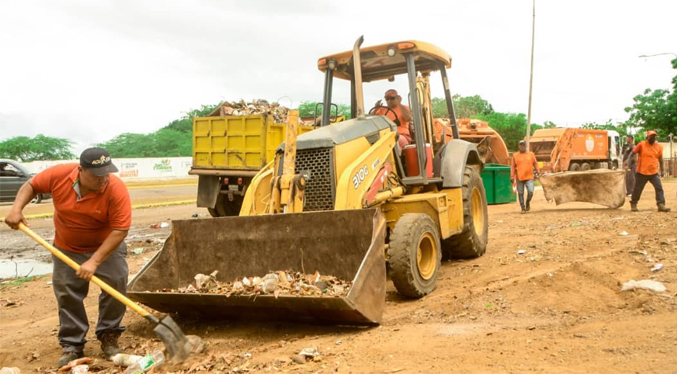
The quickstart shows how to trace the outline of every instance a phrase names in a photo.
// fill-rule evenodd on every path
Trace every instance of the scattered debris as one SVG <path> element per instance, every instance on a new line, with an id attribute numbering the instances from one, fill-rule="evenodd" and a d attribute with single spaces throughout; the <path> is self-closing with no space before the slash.
<path id="1" fill-rule="evenodd" d="M 140 254 L 144 253 L 145 249 L 142 247 L 138 247 L 140 248 L 135 248 L 131 250 L 132 253 L 136 255 L 140 255 Z"/>
<path id="2" fill-rule="evenodd" d="M 663 264 L 657 263 L 659 264 L 655 264 L 651 269 L 652 272 L 655 272 L 661 270 L 663 268 Z"/>
<path id="3" fill-rule="evenodd" d="M 526 252 L 526 251 L 522 249 L 517 252 L 519 255 L 527 253 Z"/>
<path id="4" fill-rule="evenodd" d="M 161 222 L 163 223 L 158 223 L 150 225 L 150 228 L 157 229 L 161 228 L 165 228 L 169 227 L 169 223 L 165 222 Z"/>
<path id="5" fill-rule="evenodd" d="M 661 283 L 656 281 L 648 280 L 639 280 L 641 281 L 630 280 L 622 285 L 621 291 L 628 291 L 638 289 L 643 289 L 650 290 L 656 292 L 666 292 L 666 287 Z"/>
<path id="6" fill-rule="evenodd" d="M 289 109 L 276 102 L 270 103 L 265 100 L 259 99 L 248 103 L 243 100 L 236 102 L 224 102 L 209 115 L 212 116 L 236 116 L 261 114 L 266 115 L 272 115 L 276 123 L 286 123 L 288 115 Z"/>
<path id="7" fill-rule="evenodd" d="M 257 276 L 237 279 L 232 282 L 219 282 L 216 278 L 217 270 L 210 275 L 199 274 L 195 276 L 196 283 L 177 289 L 162 289 L 157 292 L 182 293 L 201 293 L 222 294 L 227 296 L 240 295 L 250 296 L 255 295 L 273 295 L 277 298 L 281 295 L 308 296 L 323 296 L 342 297 L 346 296 L 352 285 L 352 281 L 345 281 L 331 275 L 321 275 L 317 271 L 313 274 L 305 274 L 289 270 L 272 272 L 261 278 Z"/>
<path id="8" fill-rule="evenodd" d="M 319 350 L 315 347 L 316 348 L 305 348 L 299 352 L 299 355 L 301 355 L 312 359 L 313 358 L 320 356 L 320 354 Z"/>
<path id="9" fill-rule="evenodd" d="M 88 364 L 93 362 L 95 361 L 91 358 L 87 357 L 83 357 L 71 361 L 67 364 L 58 369 L 62 372 L 68 371 L 78 366 Z"/>
<path id="10" fill-rule="evenodd" d="M 196 288 L 201 291 L 208 291 L 218 286 L 216 279 L 216 275 L 218 274 L 218 271 L 213 271 L 210 275 L 198 274 L 194 277 L 196 284 Z"/>
<path id="11" fill-rule="evenodd" d="M 191 354 L 192 353 L 197 354 L 201 354 L 205 349 L 205 345 L 203 339 L 196 335 L 186 335 L 187 341 L 191 344 L 192 348 Z"/>
<path id="12" fill-rule="evenodd" d="M 291 357 L 291 358 L 294 363 L 301 364 L 305 364 L 306 362 L 306 357 L 299 354 L 297 354 L 292 356 Z"/>
<path id="13" fill-rule="evenodd" d="M 338 340 L 334 343 L 337 345 L 341 345 L 342 343 L 342 341 L 340 340 Z"/>
<path id="14" fill-rule="evenodd" d="M 581 225 L 581 223 L 579 222 L 573 222 L 571 226 L 573 227 L 577 227 Z"/>
<path id="15" fill-rule="evenodd" d="M 623 231 L 618 234 L 622 236 L 627 236 L 629 235 L 628 232 L 624 231 Z"/>
<path id="16" fill-rule="evenodd" d="M 87 365 L 77 365 L 71 369 L 71 374 L 85 374 L 89 372 L 89 366 Z"/>
<path id="17" fill-rule="evenodd" d="M 574 337 L 577 338 L 587 338 L 587 336 L 582 334 L 574 334 Z"/>
<path id="18" fill-rule="evenodd" d="M 128 354 L 120 353 L 111 357 L 111 360 L 115 365 L 120 366 L 128 367 L 133 365 L 140 360 L 143 356 L 134 355 Z"/>

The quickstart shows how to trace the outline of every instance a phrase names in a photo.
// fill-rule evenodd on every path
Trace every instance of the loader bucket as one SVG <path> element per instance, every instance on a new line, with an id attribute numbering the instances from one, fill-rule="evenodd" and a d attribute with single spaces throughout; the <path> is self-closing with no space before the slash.
<path id="1" fill-rule="evenodd" d="M 556 205 L 571 202 L 585 202 L 597 204 L 613 208 L 618 208 L 624 205 L 626 195 L 625 186 L 625 171 L 617 170 L 597 169 L 593 170 L 578 172 L 563 172 L 544 175 L 538 179 L 543 188 L 545 197 L 547 201 L 555 201 Z"/>
<path id="2" fill-rule="evenodd" d="M 348 325 L 370 325 L 380 323 L 385 303 L 386 274 L 385 259 L 385 220 L 380 211 L 375 209 L 319 212 L 173 221 L 173 230 L 161 250 L 131 281 L 128 288 L 128 297 L 161 312 L 224 318 L 235 317 L 271 319 L 286 319 Z M 218 269 L 217 281 L 230 282 L 244 277 L 263 276 L 271 271 L 290 270 L 312 274 L 316 271 L 323 275 L 333 275 L 343 280 L 352 281 L 352 286 L 345 297 L 331 296 L 298 296 L 284 295 L 228 296 L 220 294 L 159 292 L 164 289 L 175 290 L 193 283 L 196 273 L 209 274 Z"/>

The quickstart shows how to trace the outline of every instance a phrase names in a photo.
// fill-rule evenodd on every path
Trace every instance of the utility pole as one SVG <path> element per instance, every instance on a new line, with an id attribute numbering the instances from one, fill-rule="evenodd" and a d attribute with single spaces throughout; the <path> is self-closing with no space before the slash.
<path id="1" fill-rule="evenodd" d="M 530 148 L 530 135 L 531 113 L 532 95 L 533 77 L 534 55 L 535 26 L 535 0 L 533 0 L 533 4 L 532 35 L 531 61 L 530 73 L 529 94 L 527 124 L 526 139 L 527 153 Z"/>

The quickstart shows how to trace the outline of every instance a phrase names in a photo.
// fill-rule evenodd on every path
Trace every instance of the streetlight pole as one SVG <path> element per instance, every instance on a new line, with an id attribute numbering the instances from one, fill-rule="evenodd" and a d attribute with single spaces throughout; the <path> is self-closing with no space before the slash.
<path id="1" fill-rule="evenodd" d="M 676 57 L 674 58 L 677 58 L 677 54 L 675 53 L 667 52 L 665 53 L 661 53 L 649 55 L 641 55 L 637 57 L 642 58 L 647 58 L 656 56 L 667 55 L 672 55 Z"/>
<path id="2" fill-rule="evenodd" d="M 527 153 L 530 149 L 530 133 L 531 115 L 532 97 L 533 75 L 534 56 L 535 24 L 535 0 L 533 0 L 533 4 L 532 6 L 533 10 L 532 27 L 532 39 L 531 58 L 530 77 L 529 92 L 528 113 L 527 120 L 526 143 Z"/>

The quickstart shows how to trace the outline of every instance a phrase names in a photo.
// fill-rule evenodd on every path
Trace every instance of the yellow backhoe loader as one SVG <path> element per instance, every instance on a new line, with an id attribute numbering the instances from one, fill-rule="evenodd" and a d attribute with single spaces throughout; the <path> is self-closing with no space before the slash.
<path id="1" fill-rule="evenodd" d="M 278 318 L 309 319 L 341 324 L 376 324 L 381 321 L 385 300 L 387 272 L 399 293 L 405 297 L 420 298 L 434 290 L 443 254 L 450 258 L 472 258 L 485 254 L 488 237 L 487 203 L 480 174 L 483 165 L 475 145 L 459 139 L 446 70 L 451 66 L 451 58 L 442 50 L 430 44 L 417 41 L 404 41 L 362 48 L 360 37 L 352 50 L 320 58 L 317 67 L 325 74 L 322 127 L 296 137 L 297 113 L 290 113 L 285 141 L 278 149 L 275 158 L 254 177 L 245 195 L 239 216 L 197 220 L 173 221 L 173 230 L 163 249 L 132 281 L 129 288 L 129 297 L 160 311 L 180 313 L 196 313 L 220 316 L 261 316 L 267 319 Z M 285 295 L 227 296 L 215 293 L 174 293 L 165 291 L 189 285 L 197 273 L 208 274 L 218 269 L 218 280 L 230 281 L 287 269 L 308 274 L 317 272 L 353 282 L 346 297 Z M 408 100 L 412 113 L 414 146 L 401 150 L 398 144 L 397 123 L 386 116 L 364 113 L 362 83 L 404 78 L 409 87 Z M 439 71 L 455 140 L 435 143 L 430 102 L 430 75 Z M 351 120 L 330 124 L 334 78 L 351 81 Z"/>

